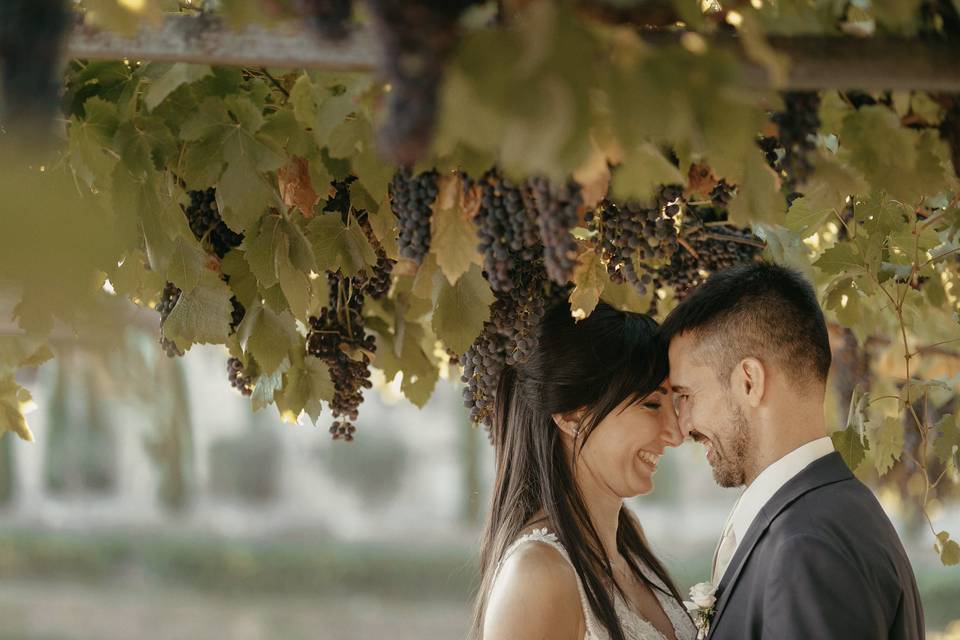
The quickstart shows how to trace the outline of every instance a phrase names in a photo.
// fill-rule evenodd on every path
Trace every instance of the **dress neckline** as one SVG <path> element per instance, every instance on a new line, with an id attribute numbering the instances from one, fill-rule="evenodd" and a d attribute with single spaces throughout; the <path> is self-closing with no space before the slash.
<path id="1" fill-rule="evenodd" d="M 654 640 L 671 640 L 668 636 L 638 612 L 633 609 L 617 588 L 613 589 L 612 597 L 616 613 L 625 631 L 632 630 L 640 633 L 639 637 Z M 639 561 L 638 566 L 648 581 L 659 588 L 649 587 L 671 626 L 675 637 L 681 638 L 681 627 L 686 623 L 693 625 L 686 613 L 679 604 L 661 590 L 667 588 L 645 563 Z M 539 527 L 517 537 L 504 554 L 504 559 L 521 543 L 531 541 L 540 541 L 548 544 L 559 550 L 569 564 L 570 560 L 568 553 L 556 534 L 545 527 Z M 593 640 L 595 632 L 588 620 L 586 640 Z M 574 568 L 574 573 L 579 588 L 583 594 L 582 581 Z M 585 610 L 583 615 L 592 617 L 592 611 Z M 588 610 L 589 606 L 584 597 L 583 604 Z"/>

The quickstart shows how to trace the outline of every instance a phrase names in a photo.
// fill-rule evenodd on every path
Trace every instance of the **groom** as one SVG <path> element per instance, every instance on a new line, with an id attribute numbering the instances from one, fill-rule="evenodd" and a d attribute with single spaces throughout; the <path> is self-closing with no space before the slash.
<path id="1" fill-rule="evenodd" d="M 812 287 L 797 271 L 762 262 L 715 273 L 671 312 L 661 327 L 669 344 L 670 378 L 682 433 L 703 445 L 717 484 L 726 487 L 746 487 L 729 517 L 714 558 L 712 583 L 719 586 L 709 636 L 713 640 L 775 639 L 780 640 L 924 639 L 923 611 L 912 569 L 896 532 L 872 492 L 854 477 L 828 438 L 824 415 L 824 393 L 831 357 L 826 324 Z"/>

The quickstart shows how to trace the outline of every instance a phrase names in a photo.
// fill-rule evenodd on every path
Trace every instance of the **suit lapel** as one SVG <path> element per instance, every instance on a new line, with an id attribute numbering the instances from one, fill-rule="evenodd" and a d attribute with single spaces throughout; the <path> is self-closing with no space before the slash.
<path id="1" fill-rule="evenodd" d="M 822 486 L 853 478 L 854 477 L 838 452 L 833 452 L 811 463 L 776 492 L 758 514 L 745 534 L 718 585 L 718 599 L 711 624 L 712 631 L 723 612 L 735 585 L 752 551 L 775 518 L 791 504 L 805 494 Z"/>

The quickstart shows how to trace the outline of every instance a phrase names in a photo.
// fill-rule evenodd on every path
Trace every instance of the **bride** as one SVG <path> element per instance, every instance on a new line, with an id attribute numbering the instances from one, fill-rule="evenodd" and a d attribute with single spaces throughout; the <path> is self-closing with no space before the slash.
<path id="1" fill-rule="evenodd" d="M 624 505 L 624 499 L 651 492 L 657 463 L 665 448 L 682 443 L 669 392 L 666 349 L 657 337 L 656 323 L 646 315 L 621 312 L 601 302 L 589 317 L 576 323 L 566 302 L 551 307 L 540 324 L 538 345 L 526 363 L 506 368 L 499 381 L 492 430 L 496 469 L 491 508 L 481 551 L 482 580 L 475 608 L 471 637 L 481 640 L 691 640 L 697 632 L 670 577 L 649 548 L 637 519 Z"/>

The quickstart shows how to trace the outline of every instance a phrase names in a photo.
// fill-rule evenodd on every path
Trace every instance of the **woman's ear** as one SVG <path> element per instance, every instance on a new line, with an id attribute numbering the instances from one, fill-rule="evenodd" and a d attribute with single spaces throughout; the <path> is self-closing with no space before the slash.
<path id="1" fill-rule="evenodd" d="M 567 412 L 566 414 L 558 413 L 552 414 L 553 421 L 563 433 L 575 439 L 582 435 L 582 424 L 585 414 L 585 410 L 581 408 L 573 412 Z"/>

